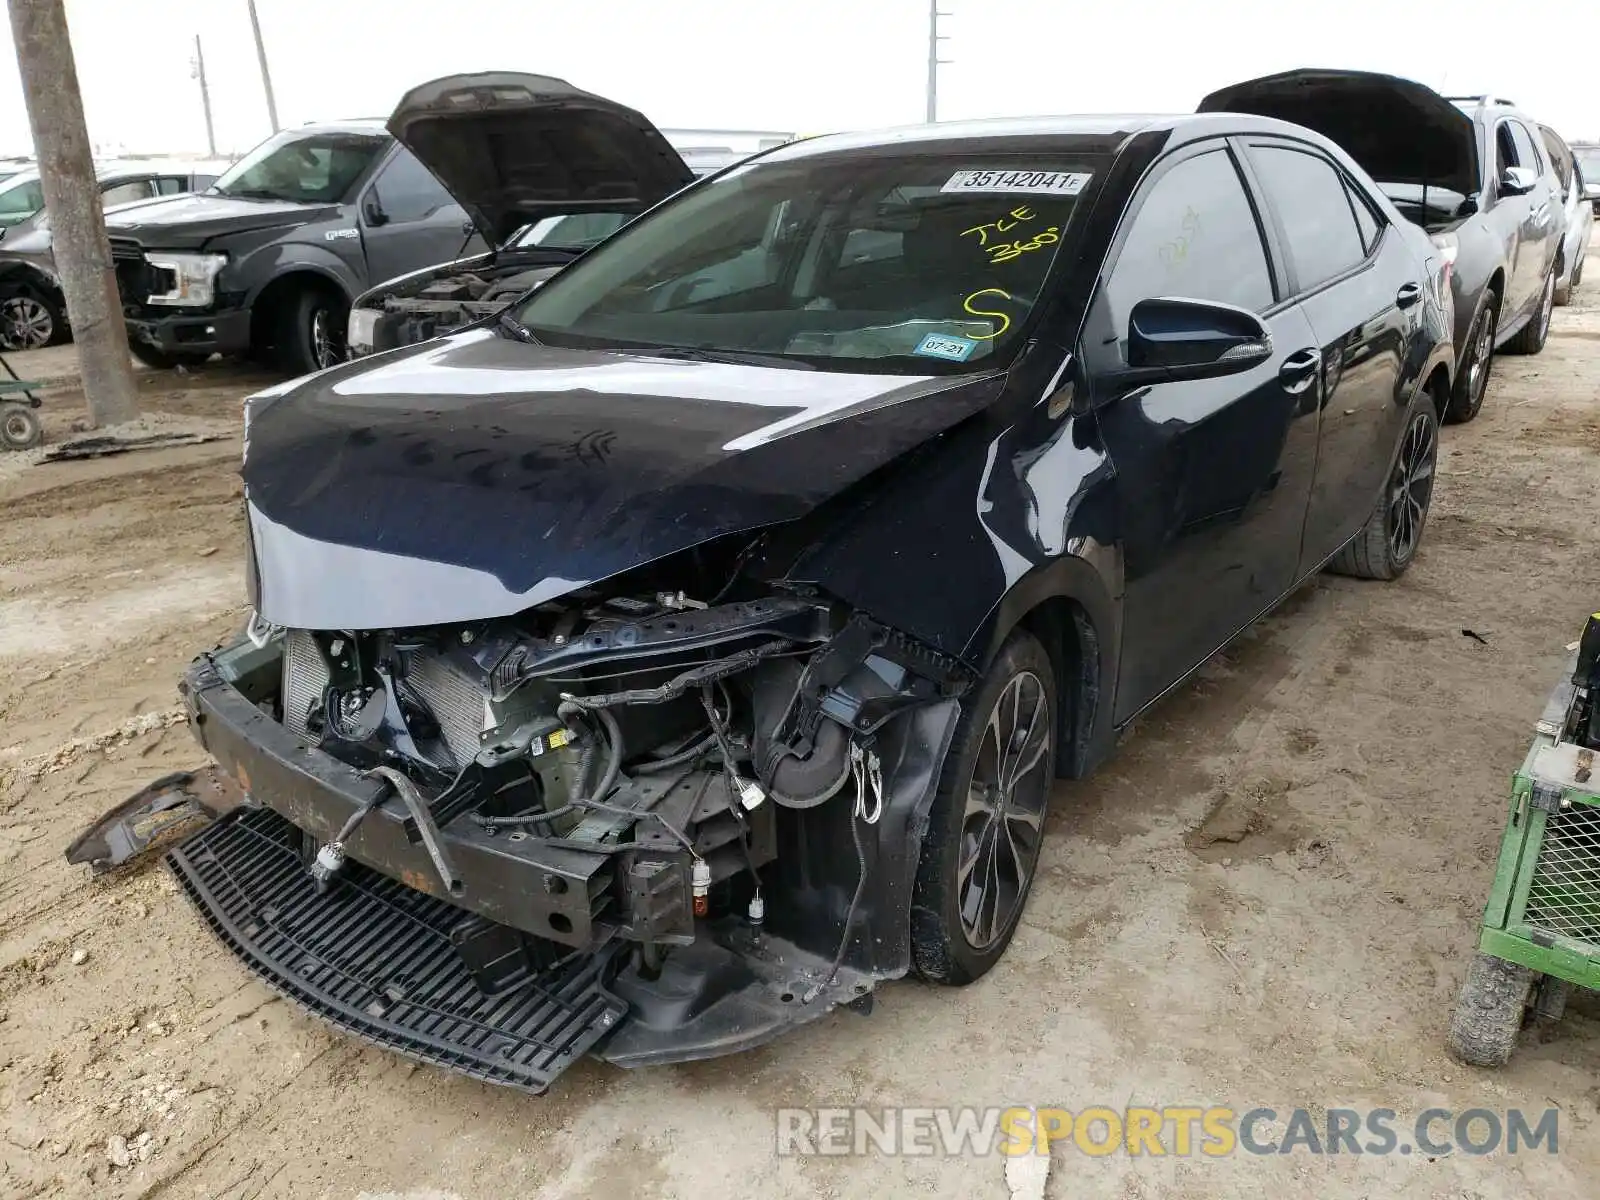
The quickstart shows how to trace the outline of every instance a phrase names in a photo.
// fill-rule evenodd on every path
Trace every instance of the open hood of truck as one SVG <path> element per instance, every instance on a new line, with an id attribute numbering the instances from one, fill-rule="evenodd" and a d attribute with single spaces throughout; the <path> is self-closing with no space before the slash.
<path id="1" fill-rule="evenodd" d="M 852 373 L 652 357 L 642 352 L 581 350 L 520 343 L 487 330 L 472 330 L 332 369 L 254 397 L 247 405 L 245 479 L 256 608 L 269 623 L 305 630 L 401 628 L 502 617 L 720 536 L 791 521 L 991 404 L 1002 386 L 1000 373 L 952 377 Z"/>
<path id="2" fill-rule="evenodd" d="M 1476 129 L 1469 117 L 1438 93 L 1415 81 L 1376 73 L 1318 69 L 1299 69 L 1228 86 L 1206 96 L 1197 111 L 1246 113 L 1283 120 L 1312 129 L 1336 143 L 1379 183 L 1446 187 L 1466 197 L 1480 192 Z"/>
<path id="3" fill-rule="evenodd" d="M 519 227 L 548 216 L 588 211 L 622 212 L 641 211 L 693 181 L 694 174 L 654 125 L 638 112 L 554 78 L 521 73 L 489 72 L 444 77 L 416 87 L 403 97 L 387 123 L 388 130 L 437 176 L 494 246 L 503 244 Z"/>

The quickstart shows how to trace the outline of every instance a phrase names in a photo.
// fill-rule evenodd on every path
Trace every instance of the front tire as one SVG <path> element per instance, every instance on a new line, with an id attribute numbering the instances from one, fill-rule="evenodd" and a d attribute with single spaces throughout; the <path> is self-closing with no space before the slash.
<path id="1" fill-rule="evenodd" d="M 1034 635 L 1019 629 L 1005 643 L 992 666 L 966 701 L 933 804 L 914 886 L 910 929 L 914 970 L 926 981 L 963 986 L 986 974 L 1002 956 L 1018 925 L 1036 871 L 1047 806 L 1055 774 L 1056 681 L 1049 656 Z"/>
<path id="2" fill-rule="evenodd" d="M 1480 410 L 1486 393 L 1493 362 L 1495 333 L 1497 326 L 1499 297 L 1491 290 L 1485 292 L 1478 312 L 1467 334 L 1466 348 L 1444 416 L 1446 423 L 1464 423 L 1473 419 Z"/>
<path id="3" fill-rule="evenodd" d="M 345 339 L 349 305 L 329 288 L 303 287 L 283 304 L 280 310 L 274 342 L 278 367 L 294 376 L 309 374 L 346 360 Z"/>
<path id="4" fill-rule="evenodd" d="M 1463 985 L 1447 1036 L 1447 1047 L 1452 1056 L 1467 1065 L 1496 1068 L 1508 1063 L 1523 1023 L 1534 980 L 1531 969 L 1478 951 L 1475 956 Z"/>
<path id="5" fill-rule="evenodd" d="M 1540 353 L 1546 344 L 1555 297 L 1556 273 L 1553 268 L 1545 280 L 1539 307 L 1531 320 L 1506 345 L 1507 350 L 1515 354 L 1532 355 Z"/>
<path id="6" fill-rule="evenodd" d="M 1400 450 L 1380 498 L 1360 532 L 1329 562 L 1329 571 L 1364 579 L 1393 580 L 1403 573 L 1411 563 L 1420 544 L 1431 501 L 1438 446 L 1438 423 L 1432 396 L 1421 396 L 1402 438 Z"/>

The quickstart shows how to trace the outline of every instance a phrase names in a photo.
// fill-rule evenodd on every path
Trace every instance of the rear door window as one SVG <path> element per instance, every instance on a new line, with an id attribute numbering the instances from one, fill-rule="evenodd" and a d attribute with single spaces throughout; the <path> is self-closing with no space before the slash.
<path id="1" fill-rule="evenodd" d="M 1250 157 L 1284 234 L 1286 248 L 1300 292 L 1307 291 L 1357 266 L 1366 258 L 1367 248 L 1342 176 L 1332 162 L 1312 152 L 1276 145 L 1253 145 L 1250 150 Z"/>
<path id="2" fill-rule="evenodd" d="M 1271 306 L 1275 298 L 1267 256 L 1258 221 L 1231 154 L 1221 147 L 1178 162 L 1155 182 L 1141 204 L 1105 287 L 1112 328 L 1124 332 L 1134 305 L 1147 298 L 1178 297 L 1224 302 L 1260 312 Z"/>
<path id="3" fill-rule="evenodd" d="M 150 198 L 155 194 L 153 181 L 147 178 L 119 182 L 102 190 L 102 205 L 108 207 Z"/>

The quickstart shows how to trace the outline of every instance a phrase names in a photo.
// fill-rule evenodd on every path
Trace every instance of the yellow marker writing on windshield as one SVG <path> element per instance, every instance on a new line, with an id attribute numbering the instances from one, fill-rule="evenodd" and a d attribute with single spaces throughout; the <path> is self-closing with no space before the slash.
<path id="1" fill-rule="evenodd" d="M 1011 294 L 1001 289 L 995 288 L 985 288 L 970 294 L 963 303 L 964 310 L 974 316 L 997 318 L 1001 323 L 994 331 L 988 334 L 976 334 L 968 335 L 974 340 L 990 340 L 998 337 L 1005 333 L 1011 324 L 1011 317 L 1002 311 L 986 310 L 974 307 L 974 301 L 983 296 L 991 294 L 996 295 L 1005 300 L 1012 300 Z"/>
<path id="2" fill-rule="evenodd" d="M 1019 222 L 1035 219 L 1036 214 L 1025 204 L 1009 210 L 1008 216 L 1012 218 L 1009 222 L 1003 217 L 994 222 L 973 227 L 962 231 L 958 236 L 965 237 L 971 234 L 978 234 L 980 246 L 987 246 L 989 241 L 989 230 L 995 230 L 1003 234 L 1015 228 Z"/>

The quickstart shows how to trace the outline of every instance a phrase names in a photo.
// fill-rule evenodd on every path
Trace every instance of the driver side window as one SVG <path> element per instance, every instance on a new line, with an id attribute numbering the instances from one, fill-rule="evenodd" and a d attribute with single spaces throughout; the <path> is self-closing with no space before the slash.
<path id="1" fill-rule="evenodd" d="M 1260 312 L 1274 303 L 1274 289 L 1260 227 L 1231 153 L 1223 147 L 1179 161 L 1156 180 L 1141 202 L 1105 286 L 1106 313 L 1117 340 L 1125 339 L 1132 307 L 1142 300 L 1164 296 L 1223 302 Z"/>
<path id="2" fill-rule="evenodd" d="M 404 147 L 398 149 L 374 182 L 371 191 L 388 222 L 401 223 L 422 220 L 441 208 L 454 202 L 432 173 Z"/>

